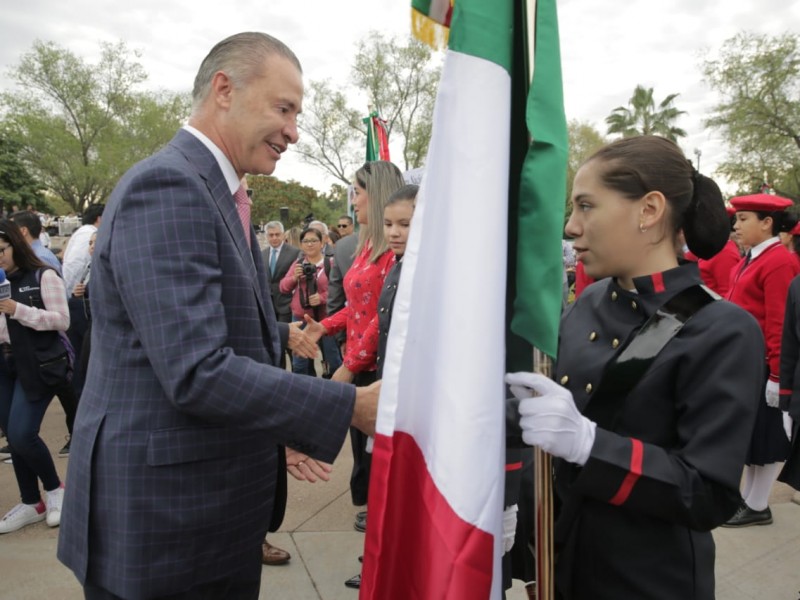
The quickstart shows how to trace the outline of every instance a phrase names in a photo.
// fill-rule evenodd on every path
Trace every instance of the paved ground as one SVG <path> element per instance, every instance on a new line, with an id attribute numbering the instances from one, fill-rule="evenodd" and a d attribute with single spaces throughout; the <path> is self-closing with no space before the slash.
<path id="1" fill-rule="evenodd" d="M 270 536 L 270 541 L 290 552 L 293 558 L 287 566 L 264 567 L 261 598 L 285 600 L 357 600 L 357 592 L 344 587 L 343 581 L 358 572 L 357 556 L 362 552 L 363 536 L 352 529 L 355 510 L 349 500 L 348 479 L 351 462 L 348 442 L 336 463 L 332 482 L 311 485 L 290 480 L 287 515 L 281 531 Z M 775 522 L 772 526 L 746 528 L 741 530 L 720 529 L 715 532 L 717 544 L 717 598 L 721 600 L 800 600 L 800 505 L 791 504 L 792 490 L 780 484 L 775 488 L 771 501 Z M 0 536 L 0 600 L 38 600 L 44 598 L 63 600 L 78 600 L 83 598 L 80 588 L 71 573 L 55 559 L 58 530 L 39 523 L 14 533 Z M 47 413 L 42 431 L 43 437 L 54 453 L 63 445 L 66 430 L 60 405 L 55 401 Z M 0 511 L 4 512 L 18 501 L 18 493 L 11 466 L 0 463 Z M 508 596 L 510 600 L 521 600 L 526 597 L 518 583 Z M 68 459 L 56 458 L 57 466 L 63 477 Z"/>

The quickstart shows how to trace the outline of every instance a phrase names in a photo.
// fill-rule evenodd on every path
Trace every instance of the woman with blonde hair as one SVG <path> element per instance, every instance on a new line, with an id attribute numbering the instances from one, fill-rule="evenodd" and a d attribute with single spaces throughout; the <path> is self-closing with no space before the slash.
<path id="1" fill-rule="evenodd" d="M 393 163 L 386 161 L 372 161 L 364 164 L 355 174 L 353 204 L 360 230 L 353 263 L 344 278 L 344 289 L 347 302 L 342 310 L 322 320 L 319 334 L 330 335 L 346 330 L 346 341 L 342 365 L 332 376 L 333 380 L 354 383 L 360 387 L 376 380 L 376 359 L 378 343 L 377 328 L 370 328 L 370 323 L 378 318 L 378 302 L 386 276 L 394 264 L 394 255 L 385 239 L 383 226 L 384 208 L 391 194 L 404 185 L 402 174 Z M 353 447 L 354 461 L 351 483 L 351 493 L 354 506 L 366 505 L 369 480 L 369 456 L 365 450 L 368 436 L 351 427 L 351 443 Z M 361 530 L 366 518 L 356 518 L 356 528 Z"/>

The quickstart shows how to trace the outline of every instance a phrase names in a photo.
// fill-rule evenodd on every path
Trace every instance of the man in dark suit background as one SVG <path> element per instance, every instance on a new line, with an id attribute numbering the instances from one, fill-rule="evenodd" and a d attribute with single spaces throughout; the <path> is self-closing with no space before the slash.
<path id="1" fill-rule="evenodd" d="M 298 328 L 277 322 L 241 179 L 246 173 L 270 174 L 288 145 L 298 140 L 296 121 L 302 103 L 303 89 L 300 63 L 288 47 L 264 33 L 242 33 L 223 40 L 204 58 L 194 83 L 192 117 L 165 148 L 132 168 L 119 182 L 106 207 L 92 266 L 93 332 L 89 370 L 74 430 L 57 557 L 76 573 L 87 599 L 190 598 L 258 598 L 261 572 L 261 544 L 267 531 L 279 528 L 286 502 L 286 470 L 299 479 L 327 478 L 327 463 L 335 459 L 350 425 L 373 433 L 379 386 L 364 388 L 293 374 L 279 367 L 283 344 L 309 355 L 317 349 Z"/>
<path id="2" fill-rule="evenodd" d="M 262 258 L 267 270 L 271 297 L 277 320 L 289 324 L 292 320 L 291 307 L 292 294 L 284 294 L 280 292 L 279 285 L 281 280 L 298 257 L 300 253 L 300 249 L 285 242 L 285 233 L 283 224 L 279 221 L 271 221 L 266 224 L 267 237 L 269 246 L 262 251 Z M 291 366 L 291 353 L 287 352 L 289 359 Z"/>

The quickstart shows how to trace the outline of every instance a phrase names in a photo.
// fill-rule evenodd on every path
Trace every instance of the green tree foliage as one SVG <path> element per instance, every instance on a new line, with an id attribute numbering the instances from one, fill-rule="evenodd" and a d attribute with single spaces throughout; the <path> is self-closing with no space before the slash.
<path id="1" fill-rule="evenodd" d="M 347 214 L 347 188 L 338 184 L 333 184 L 327 193 L 322 194 L 318 194 L 317 199 L 312 202 L 312 212 L 317 220 L 319 220 L 331 226 L 336 224 L 341 215 Z"/>
<path id="2" fill-rule="evenodd" d="M 17 82 L 17 91 L 3 94 L 0 100 L 5 110 L 4 118 L 6 131 L 20 146 L 20 157 L 48 190 L 79 212 L 89 204 L 104 200 L 122 174 L 135 162 L 145 157 L 167 142 L 188 114 L 189 100 L 187 95 L 146 93 L 135 90 L 148 76 L 137 61 L 138 53 L 129 51 L 124 43 L 101 45 L 101 54 L 97 64 L 88 64 L 70 51 L 48 42 L 37 41 L 10 75 Z"/>
<path id="3" fill-rule="evenodd" d="M 304 162 L 326 171 L 338 180 L 348 185 L 358 165 L 363 161 L 366 142 L 366 131 L 361 121 L 362 115 L 356 110 L 348 106 L 348 97 L 329 80 L 311 82 L 308 87 L 304 101 L 304 111 L 301 115 L 300 127 L 301 133 L 296 149 Z"/>
<path id="4" fill-rule="evenodd" d="M 371 104 L 386 121 L 390 137 L 399 135 L 403 141 L 403 162 L 397 159 L 393 161 L 406 171 L 423 165 L 430 139 L 433 108 L 441 70 L 432 66 L 432 52 L 429 47 L 410 37 L 405 44 L 395 38 L 387 40 L 383 34 L 373 31 L 367 38 L 359 43 L 352 74 L 358 88 L 367 92 Z"/>
<path id="5" fill-rule="evenodd" d="M 647 88 L 637 85 L 632 96 L 629 100 L 628 106 L 620 106 L 614 109 L 606 119 L 608 134 L 619 134 L 623 137 L 630 137 L 642 135 L 659 135 L 674 141 L 679 137 L 686 137 L 686 132 L 674 124 L 678 118 L 687 112 L 678 110 L 673 104 L 675 99 L 679 94 L 670 94 L 656 106 L 653 94 L 653 88 Z"/>
<path id="6" fill-rule="evenodd" d="M 717 56 L 708 58 L 703 62 L 703 71 L 709 85 L 722 96 L 706 124 L 720 132 L 727 151 L 726 160 L 718 166 L 718 171 L 738 186 L 740 193 L 751 193 L 758 190 L 763 182 L 765 173 L 778 194 L 800 200 L 800 34 L 788 34 L 773 36 L 742 33 L 726 41 Z"/>
<path id="7" fill-rule="evenodd" d="M 349 184 L 354 172 L 365 159 L 366 129 L 361 120 L 373 107 L 386 122 L 390 141 L 395 148 L 399 139 L 403 157 L 392 156 L 392 161 L 405 170 L 423 166 L 430 138 L 432 114 L 441 67 L 434 66 L 431 49 L 411 38 L 404 42 L 398 39 L 389 39 L 377 32 L 372 32 L 366 39 L 359 43 L 351 74 L 355 90 L 347 85 L 338 85 L 328 80 L 311 82 L 308 88 L 300 124 L 301 136 L 297 149 L 305 162 L 324 170 L 344 184 Z M 354 109 L 354 99 L 366 95 L 366 103 Z"/>
<path id="8" fill-rule="evenodd" d="M 596 151 L 609 142 L 591 123 L 577 120 L 571 120 L 568 125 L 568 133 L 569 147 L 567 171 L 567 194 L 565 219 L 568 219 L 572 211 L 571 197 L 574 178 L 581 165 Z"/>
<path id="9" fill-rule="evenodd" d="M 7 210 L 13 203 L 23 210 L 28 204 L 33 205 L 35 209 L 50 212 L 41 190 L 42 186 L 19 159 L 19 144 L 0 132 L 0 200 L 2 200 L 2 209 Z"/>
<path id="10" fill-rule="evenodd" d="M 288 181 L 283 181 L 271 176 L 255 176 L 249 175 L 247 179 L 248 185 L 253 190 L 252 197 L 251 221 L 257 225 L 273 220 L 280 220 L 280 210 L 283 206 L 289 209 L 289 221 L 284 223 L 286 229 L 302 224 L 304 218 L 312 212 L 312 208 L 318 194 L 316 190 L 292 180 Z"/>

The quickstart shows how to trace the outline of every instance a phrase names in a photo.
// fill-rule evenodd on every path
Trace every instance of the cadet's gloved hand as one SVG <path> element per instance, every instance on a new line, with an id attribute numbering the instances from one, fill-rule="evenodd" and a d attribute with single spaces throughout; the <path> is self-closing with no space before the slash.
<path id="1" fill-rule="evenodd" d="M 596 424 L 592 421 L 580 414 L 574 403 L 572 395 L 568 390 L 541 374 L 520 372 L 507 374 L 505 380 L 509 385 L 512 392 L 520 401 L 519 409 L 523 440 L 528 444 L 537 446 L 549 453 L 575 464 L 584 465 L 588 459 L 595 439 Z"/>
<path id="2" fill-rule="evenodd" d="M 791 442 L 792 438 L 793 420 L 787 411 L 782 411 L 784 430 L 788 438 Z"/>
<path id="3" fill-rule="evenodd" d="M 515 504 L 506 508 L 503 513 L 503 554 L 508 553 L 513 546 L 516 532 L 518 505 Z"/>
<path id="4" fill-rule="evenodd" d="M 765 391 L 766 402 L 768 406 L 775 408 L 779 407 L 779 394 L 780 388 L 779 383 L 771 380 L 767 380 Z"/>

